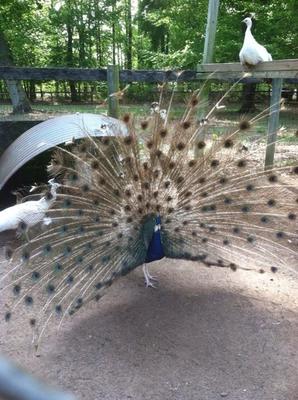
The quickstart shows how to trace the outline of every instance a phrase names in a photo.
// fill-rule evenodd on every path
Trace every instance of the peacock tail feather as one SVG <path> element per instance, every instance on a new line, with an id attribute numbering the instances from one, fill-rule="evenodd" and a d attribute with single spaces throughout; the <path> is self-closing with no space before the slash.
<path id="1" fill-rule="evenodd" d="M 247 151 L 242 149 L 241 136 L 244 131 L 248 135 L 258 118 L 240 121 L 236 127 L 226 128 L 225 132 L 214 140 L 204 134 L 220 101 L 208 112 L 205 119 L 197 120 L 197 113 L 201 92 L 195 92 L 189 100 L 181 121 L 172 122 L 162 119 L 158 113 L 146 119 L 135 119 L 127 114 L 122 117 L 130 132 L 128 136 L 94 138 L 87 135 L 84 140 L 56 149 L 48 171 L 61 182 L 56 201 L 46 214 L 53 222 L 48 226 L 29 230 L 29 239 L 14 251 L 7 249 L 8 271 L 2 280 L 7 291 L 8 310 L 4 316 L 8 322 L 20 308 L 28 312 L 29 326 L 34 328 L 36 343 L 40 339 L 48 323 L 53 320 L 60 326 L 66 316 L 71 315 L 91 300 L 99 300 L 113 281 L 148 261 L 148 250 L 156 221 L 161 222 L 161 233 L 162 252 L 166 257 L 200 261 L 202 265 L 228 268 L 235 272 L 239 268 L 265 273 L 277 273 L 290 266 L 297 267 L 297 179 L 293 178 L 298 171 L 298 167 L 286 166 L 265 171 L 253 161 L 254 149 Z M 194 156 L 199 151 L 199 157 Z"/>

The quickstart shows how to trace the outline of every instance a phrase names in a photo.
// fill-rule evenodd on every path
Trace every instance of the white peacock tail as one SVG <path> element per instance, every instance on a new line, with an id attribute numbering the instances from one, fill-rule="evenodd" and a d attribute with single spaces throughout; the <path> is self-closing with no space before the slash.
<path id="1" fill-rule="evenodd" d="M 90 300 L 99 300 L 113 281 L 144 263 L 157 215 L 161 218 L 161 234 L 163 250 L 166 257 L 198 261 L 198 266 L 215 266 L 232 270 L 243 269 L 269 274 L 278 273 L 289 267 L 297 268 L 297 246 L 298 240 L 296 215 L 298 199 L 297 188 L 298 166 L 283 166 L 266 171 L 254 161 L 254 150 L 242 151 L 241 134 L 249 134 L 258 116 L 250 120 L 241 120 L 236 127 L 226 127 L 224 133 L 213 139 L 202 134 L 212 122 L 212 115 L 223 103 L 219 100 L 203 120 L 197 121 L 197 109 L 201 102 L 201 92 L 197 91 L 190 98 L 181 121 L 172 122 L 156 113 L 149 118 L 135 120 L 128 113 L 122 117 L 129 130 L 129 136 L 93 138 L 89 136 L 77 143 L 55 150 L 49 170 L 61 184 L 55 202 L 46 214 L 53 222 L 48 226 L 30 231 L 30 239 L 14 251 L 7 249 L 7 272 L 3 279 L 9 307 L 4 316 L 7 322 L 19 311 L 25 309 L 29 323 L 36 333 L 35 338 L 38 343 L 47 324 L 53 322 L 61 325 L 65 317 L 74 313 Z M 193 156 L 198 149 L 201 153 L 197 159 Z"/>

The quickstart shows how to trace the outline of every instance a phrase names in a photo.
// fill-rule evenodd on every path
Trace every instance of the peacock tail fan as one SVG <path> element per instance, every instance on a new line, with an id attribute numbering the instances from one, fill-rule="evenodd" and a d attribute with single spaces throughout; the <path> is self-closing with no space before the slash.
<path id="1" fill-rule="evenodd" d="M 249 134 L 258 118 L 243 120 L 236 126 L 225 127 L 224 133 L 215 138 L 204 133 L 211 124 L 219 125 L 212 117 L 220 101 L 213 106 L 204 119 L 197 121 L 197 108 L 200 103 L 200 91 L 190 97 L 182 119 L 178 122 L 163 118 L 157 113 L 146 119 L 134 119 L 128 114 L 123 117 L 129 132 L 128 136 L 94 138 L 87 135 L 84 140 L 56 149 L 49 170 L 61 182 L 56 199 L 47 214 L 53 223 L 29 230 L 27 240 L 13 252 L 7 249 L 8 270 L 2 279 L 7 295 L 8 309 L 4 316 L 8 322 L 16 312 L 24 308 L 28 314 L 29 324 L 35 331 L 35 342 L 39 342 L 48 323 L 53 320 L 60 326 L 66 316 L 73 314 L 92 299 L 99 300 L 115 279 L 124 275 L 142 264 L 163 256 L 198 261 L 203 265 L 225 267 L 235 271 L 239 268 L 265 273 L 276 273 L 297 263 L 297 246 L 298 240 L 296 214 L 298 198 L 297 193 L 297 166 L 284 166 L 266 171 L 254 161 L 256 149 L 242 150 L 241 136 L 244 131 Z M 162 244 L 155 257 L 149 252 L 156 226 L 159 222 L 162 227 L 158 237 Z M 194 156 L 199 151 L 199 157 Z"/>

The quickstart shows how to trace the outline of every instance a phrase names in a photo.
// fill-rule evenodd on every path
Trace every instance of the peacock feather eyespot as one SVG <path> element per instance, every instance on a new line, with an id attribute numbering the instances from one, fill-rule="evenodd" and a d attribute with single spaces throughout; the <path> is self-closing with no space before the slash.
<path id="1" fill-rule="evenodd" d="M 239 160 L 238 160 L 236 165 L 238 166 L 236 167 L 242 168 L 246 167 L 247 163 L 247 161 L 243 159 Z"/>
<path id="2" fill-rule="evenodd" d="M 82 264 L 84 260 L 84 257 L 82 255 L 78 255 L 76 258 L 76 263 L 78 264 Z"/>
<path id="3" fill-rule="evenodd" d="M 166 200 L 167 202 L 171 202 L 173 199 L 171 196 L 167 196 Z"/>
<path id="4" fill-rule="evenodd" d="M 213 169 L 214 168 L 219 166 L 219 160 L 215 159 L 211 161 L 210 165 Z"/>
<path id="5" fill-rule="evenodd" d="M 267 203 L 267 204 L 269 207 L 273 207 L 276 206 L 276 201 L 273 199 L 269 199 Z"/>
<path id="6" fill-rule="evenodd" d="M 261 222 L 264 223 L 268 223 L 269 222 L 269 218 L 266 216 L 262 216 L 260 219 Z"/>
<path id="7" fill-rule="evenodd" d="M 168 213 L 173 213 L 174 212 L 174 208 L 173 207 L 169 207 L 167 210 Z"/>
<path id="8" fill-rule="evenodd" d="M 106 185 L 106 179 L 105 178 L 101 176 L 101 177 L 98 178 L 98 181 L 99 185 L 104 186 Z"/>
<path id="9" fill-rule="evenodd" d="M 190 105 L 193 107 L 197 106 L 199 102 L 199 100 L 197 96 L 195 95 L 193 95 L 190 100 Z"/>
<path id="10" fill-rule="evenodd" d="M 229 180 L 225 177 L 221 177 L 219 180 L 219 183 L 223 185 L 227 183 L 228 181 Z"/>
<path id="11" fill-rule="evenodd" d="M 132 194 L 131 190 L 127 189 L 126 188 L 125 192 L 124 192 L 126 197 L 130 198 L 132 195 Z"/>
<path id="12" fill-rule="evenodd" d="M 55 310 L 57 314 L 61 314 L 62 312 L 62 307 L 59 303 L 58 305 L 55 305 Z"/>
<path id="13" fill-rule="evenodd" d="M 254 190 L 254 185 L 250 184 L 249 183 L 246 187 L 246 191 L 250 192 Z"/>
<path id="14" fill-rule="evenodd" d="M 84 215 L 84 211 L 82 209 L 78 209 L 77 211 L 77 215 L 79 216 L 83 216 Z"/>
<path id="15" fill-rule="evenodd" d="M 178 142 L 176 145 L 176 149 L 179 151 L 181 151 L 185 149 L 186 145 L 184 142 Z"/>
<path id="16" fill-rule="evenodd" d="M 274 174 L 272 174 L 268 176 L 268 181 L 271 183 L 276 183 L 278 180 L 277 176 Z"/>
<path id="17" fill-rule="evenodd" d="M 162 158 L 160 157 L 164 154 L 163 153 L 160 149 L 157 149 L 154 154 L 156 154 L 154 155 L 158 158 Z"/>
<path id="18" fill-rule="evenodd" d="M 72 284 L 74 281 L 74 277 L 72 275 L 68 275 L 66 278 L 66 283 L 68 284 Z"/>
<path id="19" fill-rule="evenodd" d="M 159 134 L 161 138 L 165 138 L 166 137 L 168 133 L 167 129 L 161 129 L 159 132 Z"/>
<path id="20" fill-rule="evenodd" d="M 196 165 L 197 161 L 192 159 L 193 160 L 189 160 L 188 165 L 190 168 L 194 167 Z"/>
<path id="21" fill-rule="evenodd" d="M 116 212 L 114 209 L 110 209 L 109 213 L 111 213 L 109 214 L 113 216 L 117 213 Z"/>
<path id="22" fill-rule="evenodd" d="M 292 173 L 297 174 L 298 174 L 298 166 L 295 166 L 294 168 L 293 166 Z"/>
<path id="23" fill-rule="evenodd" d="M 152 149 L 153 145 L 153 140 L 152 142 L 151 140 L 147 142 L 146 145 L 148 149 Z"/>
<path id="24" fill-rule="evenodd" d="M 65 208 L 67 208 L 71 207 L 72 203 L 70 199 L 66 198 L 63 203 Z"/>
<path id="25" fill-rule="evenodd" d="M 81 188 L 84 193 L 86 193 L 90 191 L 90 188 L 88 184 L 83 184 Z"/>
<path id="26" fill-rule="evenodd" d="M 157 169 L 153 171 L 153 176 L 156 180 L 159 176 L 159 170 Z"/>
<path id="27" fill-rule="evenodd" d="M 178 176 L 178 179 L 177 177 L 176 182 L 178 185 L 184 182 L 184 177 L 182 176 Z"/>
<path id="28" fill-rule="evenodd" d="M 247 238 L 247 242 L 252 243 L 256 242 L 255 241 L 255 238 L 252 236 L 248 236 Z"/>
<path id="29" fill-rule="evenodd" d="M 180 227 L 175 227 L 174 230 L 175 233 L 179 233 L 180 231 Z"/>
<path id="30" fill-rule="evenodd" d="M 149 182 L 145 181 L 147 182 L 143 182 L 142 186 L 145 190 L 149 190 L 150 189 L 150 185 Z"/>
<path id="31" fill-rule="evenodd" d="M 170 161 L 168 165 L 169 169 L 171 170 L 175 168 L 176 164 L 174 161 Z"/>
<path id="32" fill-rule="evenodd" d="M 98 161 L 97 160 L 93 160 L 91 163 L 91 168 L 95 170 L 98 170 L 100 165 Z"/>
<path id="33" fill-rule="evenodd" d="M 141 121 L 140 126 L 141 124 L 141 128 L 144 130 L 147 129 L 147 128 L 149 124 L 150 123 L 146 120 L 142 120 L 144 121 Z"/>
<path id="34" fill-rule="evenodd" d="M 31 318 L 29 321 L 29 323 L 31 327 L 35 327 L 36 325 L 36 319 L 35 318 Z"/>
<path id="35" fill-rule="evenodd" d="M 207 144 L 203 141 L 201 140 L 197 142 L 197 148 L 199 149 L 203 149 L 206 145 Z"/>
<path id="36" fill-rule="evenodd" d="M 266 273 L 265 272 L 264 269 L 259 269 L 259 273 L 262 274 Z"/>
<path id="37" fill-rule="evenodd" d="M 192 233 L 191 233 L 193 237 L 197 237 L 197 232 L 196 231 L 192 231 Z"/>
<path id="38" fill-rule="evenodd" d="M 13 254 L 13 252 L 11 248 L 5 248 L 5 257 L 8 261 L 9 260 L 12 258 Z"/>
<path id="39" fill-rule="evenodd" d="M 223 245 L 227 246 L 227 245 L 231 244 L 230 243 L 228 239 L 224 239 L 223 241 Z"/>
<path id="40" fill-rule="evenodd" d="M 139 176 L 136 174 L 133 175 L 133 180 L 136 182 L 140 181 L 139 180 Z"/>
<path id="41" fill-rule="evenodd" d="M 240 232 L 240 228 L 238 227 L 234 227 L 232 231 L 234 234 L 239 234 Z"/>
<path id="42" fill-rule="evenodd" d="M 190 211 L 192 209 L 191 205 L 186 205 L 184 208 L 185 211 Z"/>
<path id="43" fill-rule="evenodd" d="M 41 275 L 38 271 L 33 271 L 31 277 L 33 281 L 38 281 L 40 279 Z"/>
<path id="44" fill-rule="evenodd" d="M 182 225 L 185 226 L 189 225 L 188 224 L 188 222 L 189 221 L 186 220 L 182 221 Z"/>
<path id="45" fill-rule="evenodd" d="M 241 120 L 239 123 L 239 129 L 243 131 L 243 130 L 247 130 L 250 129 L 251 125 L 250 121 L 248 120 Z"/>
<path id="46" fill-rule="evenodd" d="M 274 266 L 271 266 L 270 270 L 271 268 L 271 272 L 276 273 L 278 270 L 278 268 Z"/>
<path id="47" fill-rule="evenodd" d="M 235 272 L 236 270 L 237 272 L 237 268 L 236 264 L 232 263 L 230 263 L 229 266 L 231 270 Z"/>
<path id="48" fill-rule="evenodd" d="M 124 210 L 126 213 L 131 212 L 131 206 L 127 204 L 127 205 L 124 206 Z"/>
<path id="49" fill-rule="evenodd" d="M 182 128 L 186 130 L 189 128 L 190 128 L 191 124 L 191 122 L 187 120 L 185 121 L 183 121 L 182 124 Z"/>
<path id="50" fill-rule="evenodd" d="M 156 211 L 159 212 L 160 212 L 162 208 L 160 204 L 157 204 L 155 207 Z"/>
<path id="51" fill-rule="evenodd" d="M 95 284 L 95 289 L 98 290 L 102 289 L 103 286 L 101 282 L 99 282 Z"/>
<path id="52" fill-rule="evenodd" d="M 276 232 L 276 237 L 279 239 L 283 239 L 285 236 L 284 232 L 280 231 Z"/>
<path id="53" fill-rule="evenodd" d="M 207 243 L 208 242 L 208 238 L 207 237 L 203 237 L 201 240 L 202 243 Z"/>
<path id="54" fill-rule="evenodd" d="M 26 297 L 25 295 L 24 301 L 27 306 L 32 306 L 33 304 L 33 300 L 32 296 L 27 295 Z"/>
<path id="55" fill-rule="evenodd" d="M 202 184 L 206 183 L 206 178 L 204 177 L 200 177 L 198 180 L 199 183 Z"/>
<path id="56" fill-rule="evenodd" d="M 205 191 L 201 193 L 200 196 L 200 197 L 205 198 L 209 197 L 208 196 L 208 192 Z"/>
<path id="57" fill-rule="evenodd" d="M 132 145 L 133 141 L 133 136 L 129 135 L 130 136 L 126 136 L 123 141 L 125 145 L 129 146 Z"/>
<path id="58" fill-rule="evenodd" d="M 288 214 L 288 219 L 291 220 L 296 220 L 296 214 L 295 214 L 291 212 Z"/>
<path id="59" fill-rule="evenodd" d="M 50 284 L 47 285 L 46 290 L 49 295 L 52 295 L 55 291 L 55 287 L 54 285 L 50 283 Z"/>
<path id="60" fill-rule="evenodd" d="M 21 286 L 19 284 L 15 284 L 17 285 L 14 285 L 13 289 L 13 293 L 16 295 L 19 295 L 21 291 Z"/>
<path id="61" fill-rule="evenodd" d="M 132 223 L 133 220 L 132 217 L 128 217 L 126 220 L 127 223 Z"/>
<path id="62" fill-rule="evenodd" d="M 46 244 L 43 249 L 44 250 L 44 254 L 48 255 L 49 254 L 50 254 L 52 250 L 52 246 L 50 244 Z"/>
<path id="63" fill-rule="evenodd" d="M 5 315 L 5 321 L 8 322 L 11 320 L 11 316 L 12 316 L 11 312 L 6 312 Z"/>
<path id="64" fill-rule="evenodd" d="M 170 181 L 166 181 L 165 183 L 164 181 L 164 187 L 165 189 L 169 188 L 171 182 Z"/>
<path id="65" fill-rule="evenodd" d="M 224 204 L 227 204 L 228 205 L 232 203 L 232 199 L 228 197 L 225 197 L 224 200 Z"/>
<path id="66" fill-rule="evenodd" d="M 114 227 L 114 228 L 119 226 L 118 222 L 114 221 L 113 223 L 112 221 L 112 227 Z"/>
<path id="67" fill-rule="evenodd" d="M 63 269 L 63 267 L 61 263 L 57 262 L 54 264 L 54 272 L 61 272 Z"/>
<path id="68" fill-rule="evenodd" d="M 246 213 L 250 212 L 250 207 L 247 205 L 245 205 L 241 207 L 241 211 L 244 213 Z"/>
<path id="69" fill-rule="evenodd" d="M 234 145 L 233 141 L 230 139 L 226 139 L 224 142 L 224 147 L 227 148 L 232 148 Z"/>
<path id="70" fill-rule="evenodd" d="M 215 233 L 216 232 L 216 228 L 213 226 L 209 226 L 211 227 L 208 227 L 210 233 Z"/>
<path id="71" fill-rule="evenodd" d="M 24 262 L 28 262 L 30 258 L 30 252 L 27 250 L 23 250 L 22 255 L 22 261 Z"/>

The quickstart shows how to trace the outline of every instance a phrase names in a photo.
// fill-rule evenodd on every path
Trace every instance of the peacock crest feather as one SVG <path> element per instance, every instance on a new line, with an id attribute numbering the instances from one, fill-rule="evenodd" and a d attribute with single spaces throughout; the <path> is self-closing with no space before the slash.
<path id="1" fill-rule="evenodd" d="M 86 134 L 86 138 L 72 144 L 56 149 L 48 171 L 61 183 L 53 206 L 46 213 L 52 222 L 48 227 L 30 229 L 30 238 L 14 251 L 7 249 L 8 271 L 2 279 L 7 295 L 8 309 L 4 316 L 8 322 L 18 310 L 24 308 L 28 315 L 29 325 L 34 331 L 37 344 L 49 322 L 54 321 L 60 326 L 66 316 L 73 314 L 91 300 L 99 300 L 113 281 L 145 263 L 162 257 L 181 258 L 201 262 L 201 265 L 229 268 L 234 272 L 239 268 L 265 273 L 275 273 L 295 264 L 297 260 L 297 179 L 288 179 L 289 173 L 297 174 L 298 167 L 286 166 L 265 171 L 253 161 L 254 151 L 242 151 L 241 134 L 249 131 L 264 113 L 250 120 L 242 119 L 236 127 L 229 126 L 221 135 L 213 140 L 203 133 L 212 122 L 212 116 L 223 100 L 218 101 L 201 120 L 197 121 L 197 108 L 200 104 L 201 91 L 197 91 L 190 97 L 181 121 L 169 122 L 168 115 L 164 119 L 157 113 L 145 119 L 134 119 L 129 113 L 122 116 L 130 134 L 125 136 L 94 138 Z M 148 254 L 156 228 L 160 224 L 161 228 L 156 238 L 162 247 Z M 199 151 L 199 157 L 194 156 Z"/>

